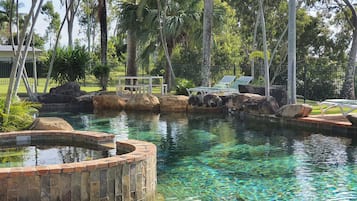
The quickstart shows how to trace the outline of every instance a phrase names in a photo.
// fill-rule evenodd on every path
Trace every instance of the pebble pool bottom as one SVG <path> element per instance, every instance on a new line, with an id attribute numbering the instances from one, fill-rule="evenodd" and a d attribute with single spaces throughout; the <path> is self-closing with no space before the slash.
<path id="1" fill-rule="evenodd" d="M 157 145 L 158 151 L 158 173 L 157 200 L 231 200 L 353 200 L 357 200 L 357 144 L 356 137 L 352 138 L 326 135 L 317 131 L 307 131 L 274 125 L 268 123 L 243 120 L 230 116 L 218 115 L 130 113 L 120 112 L 121 113 L 90 114 L 76 113 L 44 113 L 39 116 L 51 116 L 62 117 L 72 124 L 75 129 L 107 132 L 116 135 L 116 139 L 137 139 L 151 142 Z"/>

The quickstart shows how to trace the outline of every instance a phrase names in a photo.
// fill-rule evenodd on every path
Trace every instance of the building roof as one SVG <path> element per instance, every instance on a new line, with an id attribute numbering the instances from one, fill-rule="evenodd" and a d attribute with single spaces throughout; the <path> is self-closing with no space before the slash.
<path id="1" fill-rule="evenodd" d="M 13 50 L 11 45 L 0 45 L 0 52 L 12 52 Z M 34 48 L 35 52 L 41 52 L 43 51 L 37 48 Z M 28 49 L 28 51 L 33 51 L 33 47 L 30 46 Z M 26 50 L 25 49 L 25 46 L 22 46 L 22 51 Z M 15 47 L 14 45 L 15 50 L 19 49 L 18 48 L 17 44 Z"/>
<path id="2" fill-rule="evenodd" d="M 13 50 L 11 45 L 0 45 L 0 61 L 4 62 L 12 62 L 14 57 L 14 55 Z M 30 53 L 34 51 L 35 51 L 35 57 L 38 57 L 42 52 L 42 50 L 37 48 L 29 47 L 28 50 L 28 55 L 26 59 L 26 61 L 32 61 L 33 59 L 33 54 Z M 25 49 L 24 45 L 22 48 L 22 51 L 26 50 Z M 15 47 L 15 51 L 17 50 L 18 46 L 13 46 Z"/>

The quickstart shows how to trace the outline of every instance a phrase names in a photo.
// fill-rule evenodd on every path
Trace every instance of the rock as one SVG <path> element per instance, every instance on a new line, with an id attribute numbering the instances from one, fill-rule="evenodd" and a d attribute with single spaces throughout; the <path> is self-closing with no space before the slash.
<path id="1" fill-rule="evenodd" d="M 188 104 L 192 106 L 202 106 L 203 104 L 203 99 L 202 95 L 191 95 L 188 99 Z"/>
<path id="2" fill-rule="evenodd" d="M 82 90 L 81 92 L 79 84 L 75 82 L 69 82 L 65 84 L 57 87 L 51 88 L 49 93 L 47 94 L 42 95 L 38 97 L 39 102 L 44 103 L 75 103 L 79 101 L 75 98 L 86 94 Z"/>
<path id="3" fill-rule="evenodd" d="M 45 94 L 38 97 L 39 102 L 44 103 L 75 103 L 79 101 L 75 97 L 67 95 L 57 94 Z"/>
<path id="4" fill-rule="evenodd" d="M 65 130 L 70 131 L 74 130 L 73 128 L 68 122 L 61 118 L 53 117 L 38 117 L 40 118 L 36 118 L 30 128 L 30 130 Z"/>
<path id="5" fill-rule="evenodd" d="M 156 96 L 148 94 L 136 94 L 132 96 L 131 96 L 125 106 L 125 110 L 138 111 L 151 111 L 158 112 L 160 109 L 160 104 L 159 100 Z"/>
<path id="6" fill-rule="evenodd" d="M 160 104 L 160 111 L 163 112 L 185 112 L 187 111 L 188 101 L 189 97 L 181 95 L 177 95 L 175 96 L 163 96 L 159 98 Z"/>
<path id="7" fill-rule="evenodd" d="M 93 97 L 93 107 L 95 111 L 104 110 L 123 110 L 125 107 L 126 103 L 123 99 L 116 95 L 98 95 Z"/>
<path id="8" fill-rule="evenodd" d="M 287 92 L 285 88 L 286 87 L 278 86 L 271 86 L 270 89 L 270 96 L 274 97 L 279 105 L 280 107 L 287 104 Z M 248 85 L 239 85 L 239 91 L 242 93 L 250 93 L 257 94 L 263 96 L 265 95 L 265 88 L 263 87 Z"/>
<path id="9" fill-rule="evenodd" d="M 307 104 L 291 104 L 289 105 L 285 105 L 279 109 L 276 113 L 276 116 L 280 117 L 293 118 L 306 117 L 310 114 L 312 110 L 312 106 L 311 106 Z"/>
<path id="10" fill-rule="evenodd" d="M 356 115 L 352 115 L 350 114 L 345 117 L 351 122 L 353 126 L 357 126 L 357 116 Z"/>
<path id="11" fill-rule="evenodd" d="M 207 107 L 221 107 L 222 105 L 222 100 L 218 95 L 214 94 L 206 94 L 203 98 L 203 104 Z"/>
<path id="12" fill-rule="evenodd" d="M 80 89 L 80 85 L 76 82 L 69 82 L 57 87 L 55 87 L 50 89 L 49 93 L 52 94 L 58 94 L 70 96 L 77 97 L 85 94 L 85 92 L 82 92 Z"/>
<path id="13" fill-rule="evenodd" d="M 79 102 L 92 103 L 94 95 L 92 94 L 87 94 L 85 95 L 81 95 L 83 96 L 76 97 L 76 100 Z"/>
<path id="14" fill-rule="evenodd" d="M 226 101 L 226 105 L 229 111 L 243 111 L 244 108 L 243 107 L 245 102 L 249 100 L 249 98 L 256 96 L 256 97 L 260 97 L 260 95 L 254 94 L 247 93 L 243 94 L 235 94 L 228 96 L 225 97 Z"/>
<path id="15" fill-rule="evenodd" d="M 258 96 L 253 96 L 248 99 L 248 100 L 244 102 L 243 107 L 244 112 L 251 114 L 255 114 L 259 115 L 264 114 L 275 114 L 276 112 L 279 108 L 279 106 L 277 102 L 274 97 Z"/>

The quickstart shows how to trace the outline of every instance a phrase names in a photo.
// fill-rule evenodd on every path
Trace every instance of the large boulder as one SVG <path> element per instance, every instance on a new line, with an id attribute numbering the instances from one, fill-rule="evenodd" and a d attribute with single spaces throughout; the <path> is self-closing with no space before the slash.
<path id="1" fill-rule="evenodd" d="M 235 94 L 229 97 L 227 97 L 228 99 L 226 105 L 229 111 L 233 112 L 236 111 L 243 111 L 250 114 L 258 114 L 256 115 L 265 114 L 275 114 L 276 112 L 279 108 L 279 106 L 277 102 L 274 97 L 267 97 L 255 94 L 246 93 L 244 94 Z"/>
<path id="2" fill-rule="evenodd" d="M 126 101 L 116 95 L 98 95 L 93 97 L 93 107 L 95 111 L 106 110 L 123 110 L 125 107 Z"/>
<path id="3" fill-rule="evenodd" d="M 203 95 L 191 95 L 188 99 L 188 105 L 193 106 L 202 106 L 203 104 Z"/>
<path id="4" fill-rule="evenodd" d="M 80 85 L 76 82 L 69 82 L 65 84 L 57 87 L 51 88 L 49 93 L 39 96 L 38 98 L 40 103 L 75 103 L 79 101 L 76 98 L 86 94 L 82 91 L 80 89 Z"/>
<path id="5" fill-rule="evenodd" d="M 312 110 L 312 106 L 311 106 L 307 104 L 288 104 L 290 105 L 285 105 L 282 107 L 276 112 L 276 116 L 280 117 L 291 118 L 295 118 L 306 117 L 310 114 Z"/>
<path id="6" fill-rule="evenodd" d="M 222 105 L 222 100 L 219 95 L 213 94 L 206 94 L 203 98 L 203 105 L 207 107 L 221 107 Z"/>
<path id="7" fill-rule="evenodd" d="M 250 97 L 255 96 L 261 96 L 259 95 L 246 93 L 244 94 L 233 94 L 229 96 L 226 97 L 226 105 L 229 111 L 243 111 L 243 105 Z"/>
<path id="8" fill-rule="evenodd" d="M 58 94 L 70 96 L 77 97 L 85 94 L 85 92 L 82 92 L 80 89 L 80 85 L 76 82 L 69 82 L 57 87 L 55 87 L 50 89 L 49 93 L 52 94 Z"/>
<path id="9" fill-rule="evenodd" d="M 30 128 L 30 130 L 65 130 L 70 131 L 74 130 L 73 128 L 68 122 L 61 118 L 53 117 L 38 117 L 40 118 L 36 118 Z"/>
<path id="10" fill-rule="evenodd" d="M 287 104 L 287 92 L 284 86 L 271 86 L 270 89 L 270 96 L 274 97 L 280 107 Z M 262 87 L 250 85 L 239 85 L 239 89 L 240 93 L 248 93 L 257 94 L 263 96 L 265 95 L 265 87 Z"/>
<path id="11" fill-rule="evenodd" d="M 269 97 L 263 96 L 251 96 L 245 103 L 244 101 L 243 108 L 244 112 L 251 114 L 258 114 L 256 115 L 265 114 L 275 114 L 279 108 L 279 104 L 277 102 L 274 97 L 270 96 Z"/>
<path id="12" fill-rule="evenodd" d="M 162 96 L 159 98 L 160 104 L 160 111 L 163 112 L 185 112 L 187 111 L 188 101 L 189 97 L 181 95 L 177 95 L 175 96 L 169 95 L 171 96 Z"/>
<path id="13" fill-rule="evenodd" d="M 136 94 L 132 96 L 131 96 L 125 106 L 125 110 L 138 111 L 151 111 L 158 112 L 160 109 L 160 104 L 159 100 L 156 96 L 149 94 Z"/>

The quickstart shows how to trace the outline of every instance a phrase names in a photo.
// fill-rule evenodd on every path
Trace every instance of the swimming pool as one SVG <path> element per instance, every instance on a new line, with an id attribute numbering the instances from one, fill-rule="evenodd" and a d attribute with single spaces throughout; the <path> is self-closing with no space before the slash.
<path id="1" fill-rule="evenodd" d="M 317 131 L 307 131 L 281 127 L 262 122 L 244 121 L 231 116 L 219 115 L 154 114 L 148 113 L 128 113 L 122 112 L 102 115 L 62 113 L 64 114 L 53 113 L 41 114 L 43 116 L 59 116 L 70 122 L 75 129 L 82 130 L 101 131 L 115 134 L 117 139 L 137 139 L 156 143 L 158 150 L 158 200 L 357 200 L 357 151 L 355 139 L 321 134 Z"/>

